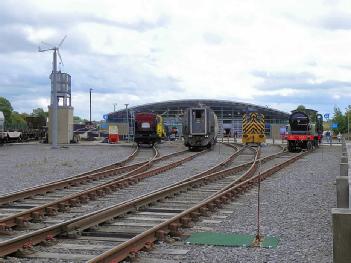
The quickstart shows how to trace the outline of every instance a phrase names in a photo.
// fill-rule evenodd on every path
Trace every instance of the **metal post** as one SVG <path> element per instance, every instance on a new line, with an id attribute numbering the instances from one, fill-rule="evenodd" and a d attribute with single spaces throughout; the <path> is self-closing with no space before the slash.
<path id="1" fill-rule="evenodd" d="M 91 91 L 94 89 L 90 88 L 89 90 L 90 96 L 90 116 L 89 121 L 90 119 L 90 126 L 92 124 L 91 119 Z"/>
<path id="2" fill-rule="evenodd" d="M 128 110 L 128 105 L 130 104 L 125 104 L 126 108 L 126 114 L 127 118 L 126 116 L 127 124 L 127 139 L 129 143 L 129 125 Z"/>
<path id="3" fill-rule="evenodd" d="M 350 140 L 349 136 L 350 138 L 350 130 L 349 117 L 349 112 L 347 112 L 348 122 L 348 140 Z"/>
<path id="4" fill-rule="evenodd" d="M 56 81 L 57 71 L 57 50 L 55 47 L 53 54 L 53 80 L 52 78 L 53 84 L 51 94 L 51 98 L 52 116 L 51 125 L 52 133 L 51 131 L 52 139 L 52 148 L 56 149 L 57 147 L 58 149 L 57 143 L 58 145 L 57 131 L 58 123 L 57 110 L 58 112 L 57 93 Z"/>
<path id="5" fill-rule="evenodd" d="M 259 166 L 258 171 L 259 169 L 258 180 L 258 187 L 257 204 L 258 202 L 257 209 L 257 225 L 256 234 L 254 242 L 254 246 L 259 247 L 261 246 L 262 237 L 260 231 L 260 191 L 261 173 L 261 161 L 259 161 Z"/>
<path id="6" fill-rule="evenodd" d="M 113 104 L 114 108 L 114 113 L 116 110 L 116 108 L 117 104 L 115 104 L 117 103 Z"/>
<path id="7" fill-rule="evenodd" d="M 224 138 L 223 130 L 224 132 L 223 126 L 224 122 L 223 121 L 223 105 L 221 108 L 221 115 L 222 125 L 221 130 L 222 142 L 222 144 L 224 139 L 223 136 Z"/>

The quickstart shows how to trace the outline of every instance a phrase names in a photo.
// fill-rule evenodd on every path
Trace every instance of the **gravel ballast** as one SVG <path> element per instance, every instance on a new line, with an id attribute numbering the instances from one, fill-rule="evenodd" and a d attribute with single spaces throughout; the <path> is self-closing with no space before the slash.
<path id="1" fill-rule="evenodd" d="M 57 149 L 52 149 L 50 145 L 44 144 L 6 144 L 0 147 L 0 195 L 56 180 L 62 179 L 74 175 L 117 162 L 125 159 L 131 154 L 134 148 L 124 145 L 78 145 L 74 145 Z"/>
<path id="2" fill-rule="evenodd" d="M 272 249 L 186 245 L 179 242 L 176 246 L 163 243 L 158 245 L 156 249 L 173 248 L 190 250 L 185 256 L 174 258 L 170 256 L 165 256 L 160 258 L 178 260 L 182 262 L 332 262 L 332 234 L 331 209 L 336 206 L 335 178 L 338 174 L 341 148 L 337 146 L 327 147 L 321 148 L 298 161 L 261 183 L 261 234 L 279 238 L 278 248 Z M 220 232 L 244 234 L 255 234 L 256 228 L 257 204 L 257 189 L 255 188 L 239 197 L 234 203 L 227 205 L 215 215 L 228 216 L 219 224 L 206 224 L 202 222 L 197 223 L 196 228 L 187 231 L 203 231 L 208 228 L 215 232 Z M 234 211 L 230 214 L 222 214 L 223 210 Z M 206 219 L 219 220 L 211 217 Z"/>

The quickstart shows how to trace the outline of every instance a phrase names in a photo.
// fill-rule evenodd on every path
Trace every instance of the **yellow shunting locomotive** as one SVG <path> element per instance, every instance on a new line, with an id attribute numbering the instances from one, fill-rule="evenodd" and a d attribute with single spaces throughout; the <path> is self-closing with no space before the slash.
<path id="1" fill-rule="evenodd" d="M 242 143 L 246 144 L 251 143 L 257 144 L 260 145 L 260 144 L 265 142 L 266 138 L 264 133 L 265 129 L 265 124 L 264 115 L 260 113 L 255 112 L 251 112 L 249 113 L 245 113 L 243 114 L 242 125 L 242 130 L 243 134 L 242 139 Z"/>

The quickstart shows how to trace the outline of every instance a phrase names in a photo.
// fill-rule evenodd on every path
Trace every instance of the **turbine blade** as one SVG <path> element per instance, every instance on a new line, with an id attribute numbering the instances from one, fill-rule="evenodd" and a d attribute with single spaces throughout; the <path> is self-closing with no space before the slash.
<path id="1" fill-rule="evenodd" d="M 57 51 L 59 52 L 57 52 L 61 63 L 62 65 L 63 67 L 64 65 L 64 64 L 61 56 L 59 50 Z"/>
<path id="2" fill-rule="evenodd" d="M 53 49 L 41 49 L 40 45 L 38 48 L 39 53 L 40 52 L 43 52 L 48 51 Z"/>
<path id="3" fill-rule="evenodd" d="M 66 34 L 63 39 L 61 41 L 58 46 L 58 48 L 62 45 L 67 36 Z"/>

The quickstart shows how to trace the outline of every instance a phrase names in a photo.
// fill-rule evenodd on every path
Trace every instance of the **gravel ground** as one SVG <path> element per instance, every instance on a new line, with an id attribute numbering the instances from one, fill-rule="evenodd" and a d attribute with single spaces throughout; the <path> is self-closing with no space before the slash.
<path id="1" fill-rule="evenodd" d="M 261 184 L 261 231 L 263 235 L 275 236 L 280 240 L 277 248 L 273 249 L 223 247 L 186 245 L 175 246 L 178 249 L 187 249 L 191 250 L 178 262 L 332 262 L 332 243 L 331 210 L 336 204 L 335 178 L 339 173 L 340 147 L 326 147 L 321 148 L 274 175 Z M 254 189 L 237 199 L 235 204 L 226 205 L 224 209 L 234 211 L 219 224 L 205 224 L 200 222 L 197 226 L 212 227 L 213 231 L 220 232 L 250 234 L 255 234 L 257 199 L 257 191 Z M 176 248 L 168 244 L 160 244 L 158 248 Z M 216 215 L 223 215 L 219 211 Z M 167 259 L 173 259 L 169 255 Z"/>
<path id="2" fill-rule="evenodd" d="M 64 178 L 117 162 L 125 159 L 134 149 L 128 145 L 117 145 L 101 144 L 93 143 L 95 144 L 74 145 L 57 149 L 51 149 L 51 146 L 46 144 L 6 144 L 0 147 L 0 179 L 2 183 L 0 185 L 0 195 Z M 161 156 L 166 155 L 172 152 L 180 151 L 187 149 L 181 143 L 175 142 L 164 142 L 157 147 Z M 145 156 L 150 159 L 153 155 L 152 149 L 142 149 L 141 151 L 131 163 L 139 162 L 145 160 Z"/>
<path id="3" fill-rule="evenodd" d="M 3 194 L 60 179 L 84 172 L 125 159 L 128 155 L 132 153 L 133 149 L 129 146 L 107 145 L 86 145 L 82 146 L 76 145 L 69 146 L 68 148 L 51 149 L 51 145 L 39 144 L 14 144 L 12 145 L 6 144 L 0 148 L 0 178 L 1 182 L 0 187 L 0 194 Z"/>
<path id="4" fill-rule="evenodd" d="M 115 195 L 110 195 L 106 198 L 101 198 L 96 201 L 91 202 L 87 205 L 71 209 L 72 212 L 76 212 L 71 217 L 76 217 L 81 213 L 85 213 L 88 211 L 95 211 L 98 209 L 109 206 L 113 204 L 136 197 L 138 195 L 145 194 L 160 188 L 182 180 L 199 172 L 207 169 L 212 166 L 221 162 L 229 157 L 229 155 L 233 153 L 233 149 L 229 147 L 221 145 L 216 145 L 213 151 L 204 154 L 176 168 L 159 175 L 154 176 L 146 179 L 142 182 L 134 186 L 129 187 L 120 191 Z M 59 216 L 52 218 L 58 220 L 67 216 Z M 23 261 L 36 262 L 36 260 L 30 259 L 31 260 L 23 259 Z M 40 250 L 50 250 L 50 248 L 37 248 Z M 162 147 L 167 147 L 165 143 L 159 146 Z M 42 226 L 47 225 L 44 222 Z"/>

